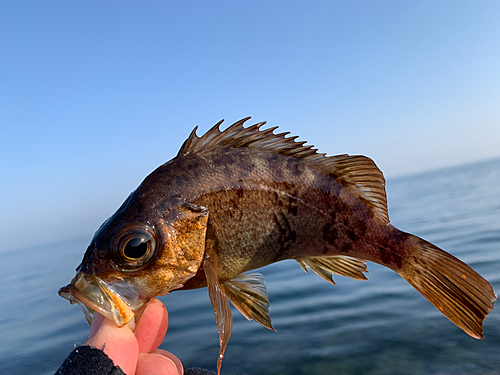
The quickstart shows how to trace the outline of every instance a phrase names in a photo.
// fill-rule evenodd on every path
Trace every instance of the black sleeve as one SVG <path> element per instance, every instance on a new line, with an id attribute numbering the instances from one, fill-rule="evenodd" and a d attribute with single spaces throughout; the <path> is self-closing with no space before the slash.
<path id="1" fill-rule="evenodd" d="M 54 375 L 125 375 L 119 366 L 115 366 L 111 359 L 101 350 L 88 346 L 80 346 L 72 351 Z M 185 370 L 184 375 L 216 375 L 216 373 L 202 368 L 189 368 Z"/>
<path id="2" fill-rule="evenodd" d="M 55 375 L 125 375 L 121 369 L 117 366 L 115 366 L 111 359 L 101 350 L 88 346 L 81 346 L 74 349 L 66 359 L 57 371 Z"/>
<path id="3" fill-rule="evenodd" d="M 215 372 L 200 368 L 195 367 L 193 368 L 189 368 L 184 371 L 184 375 L 216 375 L 216 373 Z"/>

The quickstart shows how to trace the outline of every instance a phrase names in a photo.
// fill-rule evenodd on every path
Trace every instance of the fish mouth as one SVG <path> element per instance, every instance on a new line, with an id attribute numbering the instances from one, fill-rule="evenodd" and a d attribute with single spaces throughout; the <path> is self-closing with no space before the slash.
<path id="1" fill-rule="evenodd" d="M 122 280 L 117 280 L 113 283 L 107 283 L 95 276 L 86 274 L 79 272 L 69 285 L 61 288 L 58 293 L 61 297 L 66 299 L 72 304 L 78 304 L 83 311 L 88 322 L 91 323 L 93 316 L 96 311 L 107 318 L 113 321 L 117 327 L 122 327 L 132 321 L 132 318 L 140 312 L 147 299 L 141 297 L 137 290 L 137 285 L 132 284 Z"/>

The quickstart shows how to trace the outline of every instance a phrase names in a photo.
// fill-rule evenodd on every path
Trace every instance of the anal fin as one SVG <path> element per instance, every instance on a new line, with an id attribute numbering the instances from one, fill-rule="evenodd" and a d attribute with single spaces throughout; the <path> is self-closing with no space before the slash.
<path id="1" fill-rule="evenodd" d="M 353 257 L 336 255 L 337 256 L 324 256 L 302 257 L 295 258 L 295 259 L 306 273 L 308 268 L 327 281 L 335 285 L 335 283 L 332 278 L 333 273 L 359 280 L 367 280 L 366 276 L 363 274 L 368 272 L 365 261 Z"/>
<path id="2" fill-rule="evenodd" d="M 222 287 L 231 302 L 240 312 L 244 316 L 249 320 L 252 319 L 269 329 L 276 331 L 272 326 L 269 314 L 269 300 L 264 278 L 262 274 L 257 273 L 238 274 L 236 277 L 224 283 Z"/>

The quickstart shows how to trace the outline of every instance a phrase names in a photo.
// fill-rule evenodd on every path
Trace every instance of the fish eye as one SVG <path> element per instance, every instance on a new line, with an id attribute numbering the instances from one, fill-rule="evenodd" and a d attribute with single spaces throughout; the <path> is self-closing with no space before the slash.
<path id="1" fill-rule="evenodd" d="M 114 259 L 113 264 L 117 269 L 125 271 L 136 271 L 146 265 L 154 256 L 156 248 L 156 235 L 154 230 L 151 226 L 141 223 L 133 223 L 124 225 L 117 230 L 111 242 L 111 249 L 114 255 Z"/>
<path id="2" fill-rule="evenodd" d="M 123 254 L 126 258 L 133 259 L 139 259 L 146 255 L 150 250 L 150 241 L 140 237 L 136 237 L 129 240 L 125 245 L 123 250 Z"/>

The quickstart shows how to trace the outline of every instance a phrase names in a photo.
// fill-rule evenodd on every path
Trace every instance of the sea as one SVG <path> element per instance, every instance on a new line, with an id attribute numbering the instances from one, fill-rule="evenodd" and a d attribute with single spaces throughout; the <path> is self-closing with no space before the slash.
<path id="1" fill-rule="evenodd" d="M 484 324 L 484 340 L 474 340 L 449 321 L 403 279 L 391 270 L 368 262 L 368 281 L 358 281 L 339 276 L 335 277 L 336 286 L 329 284 L 313 273 L 306 274 L 294 260 L 271 265 L 259 270 L 265 277 L 270 299 L 270 313 L 276 332 L 268 330 L 253 321 L 248 321 L 235 309 L 233 331 L 223 363 L 222 374 L 277 375 L 322 374 L 326 375 L 451 374 L 500 374 L 500 305 L 489 315 Z M 72 278 L 90 238 L 77 238 L 73 240 L 2 252 L 0 266 L 0 374 L 53 374 L 70 352 L 87 338 L 89 327 L 80 309 L 57 296 L 57 290 Z M 466 262 L 490 282 L 496 291 L 500 292 L 500 159 L 496 159 L 387 180 L 387 190 L 391 222 L 400 229 L 423 237 Z M 161 347 L 177 355 L 186 367 L 202 367 L 215 370 L 218 353 L 218 332 L 206 289 L 174 292 L 161 298 L 169 311 L 170 321 L 169 331 Z"/>

